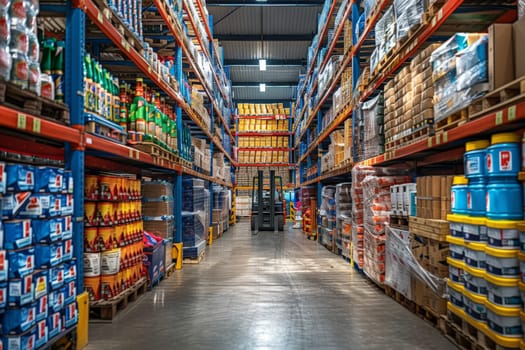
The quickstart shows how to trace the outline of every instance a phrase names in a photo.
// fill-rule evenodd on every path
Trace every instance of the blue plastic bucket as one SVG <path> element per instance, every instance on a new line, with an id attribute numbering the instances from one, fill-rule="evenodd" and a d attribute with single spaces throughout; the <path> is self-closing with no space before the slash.
<path id="1" fill-rule="evenodd" d="M 466 177 L 470 180 L 477 178 L 484 178 L 486 175 L 485 158 L 486 160 L 486 149 L 491 143 L 487 140 L 479 140 L 477 141 L 467 142 L 465 146 L 466 151 L 464 154 L 464 173 Z"/>
<path id="2" fill-rule="evenodd" d="M 505 181 L 502 179 L 498 182 L 491 181 L 487 187 L 487 212 L 486 216 L 490 219 L 495 220 L 523 220 L 523 214 L 522 197 L 523 193 L 520 184 L 514 180 Z"/>
<path id="3" fill-rule="evenodd" d="M 467 197 L 467 207 L 469 212 L 471 216 L 482 217 L 486 216 L 486 184 L 483 178 L 477 178 L 469 181 Z"/>
<path id="4" fill-rule="evenodd" d="M 10 221 L 3 221 L 4 229 L 4 249 L 12 250 L 26 247 L 31 245 L 33 241 L 32 233 L 31 220 L 14 220 Z"/>
<path id="5" fill-rule="evenodd" d="M 453 185 L 451 189 L 451 210 L 453 214 L 462 214 L 464 215 L 469 214 L 468 207 L 467 199 L 468 191 L 468 179 L 462 176 L 455 176 L 454 178 Z"/>
<path id="6" fill-rule="evenodd" d="M 506 133 L 502 134 L 498 134 L 492 135 L 491 146 L 487 147 L 486 165 L 488 178 L 507 177 L 516 178 L 521 168 L 520 143 L 520 138 L 518 134 L 512 133 Z"/>

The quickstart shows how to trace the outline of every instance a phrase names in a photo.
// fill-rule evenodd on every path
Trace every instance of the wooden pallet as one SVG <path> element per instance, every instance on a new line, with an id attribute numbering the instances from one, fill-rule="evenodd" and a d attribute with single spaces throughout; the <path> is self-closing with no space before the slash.
<path id="1" fill-rule="evenodd" d="M 142 41 L 135 35 L 127 25 L 120 17 L 117 13 L 113 11 L 105 0 L 94 0 L 94 2 L 101 11 L 103 15 L 108 21 L 112 23 L 117 30 L 124 38 L 131 47 L 141 54 L 143 53 L 144 49 Z"/>
<path id="2" fill-rule="evenodd" d="M 448 221 L 432 219 L 428 219 L 411 216 L 409 218 L 409 228 L 410 232 L 420 236 L 439 241 L 444 241 L 446 236 L 450 233 L 450 225 Z"/>
<path id="3" fill-rule="evenodd" d="M 485 95 L 478 104 L 479 107 L 475 110 L 469 110 L 469 120 L 474 120 L 487 114 L 488 113 L 501 109 L 509 105 L 515 104 L 525 99 L 525 77 L 521 77 Z"/>
<path id="4" fill-rule="evenodd" d="M 147 280 L 144 276 L 134 285 L 113 298 L 108 300 L 101 300 L 90 303 L 89 310 L 90 308 L 90 319 L 93 318 L 104 320 L 113 320 L 116 316 L 119 310 L 126 308 L 129 302 L 132 302 L 137 300 L 139 296 L 145 293 L 147 289 Z"/>
<path id="5" fill-rule="evenodd" d="M 184 258 L 183 261 L 183 265 L 186 264 L 200 264 L 204 258 L 205 252 L 206 251 L 204 251 L 200 253 L 198 257 L 194 258 Z"/>
<path id="6" fill-rule="evenodd" d="M 178 158 L 175 154 L 152 142 L 146 142 L 135 143 L 131 145 L 134 148 L 149 154 L 155 157 L 164 159 L 171 162 L 175 162 Z"/>
<path id="7" fill-rule="evenodd" d="M 86 131 L 89 133 L 123 144 L 125 144 L 127 139 L 127 135 L 124 131 L 123 128 L 111 122 L 105 120 L 101 117 L 90 113 L 86 113 Z"/>
<path id="8" fill-rule="evenodd" d="M 176 262 L 172 262 L 169 266 L 166 267 L 165 271 L 164 278 L 167 278 L 171 276 L 176 269 Z"/>
<path id="9" fill-rule="evenodd" d="M 390 215 L 390 227 L 402 230 L 404 230 L 408 231 L 409 223 L 409 217 L 408 216 L 396 215 Z"/>
<path id="10" fill-rule="evenodd" d="M 465 124 L 468 120 L 468 108 L 464 108 L 443 119 L 439 121 L 435 122 L 435 128 L 436 132 L 448 131 L 461 125 Z"/>
<path id="11" fill-rule="evenodd" d="M 38 117 L 68 125 L 70 122 L 69 108 L 65 104 L 45 98 L 39 96 L 35 93 L 31 91 L 23 89 L 16 85 L 10 82 L 0 81 L 0 104 L 5 105 L 9 107 Z"/>
<path id="12" fill-rule="evenodd" d="M 442 315 L 442 326 L 441 330 L 447 339 L 448 339 L 461 349 L 468 350 L 507 350 L 507 348 L 501 346 L 496 343 L 479 329 L 473 326 L 461 317 L 448 309 L 447 315 Z"/>

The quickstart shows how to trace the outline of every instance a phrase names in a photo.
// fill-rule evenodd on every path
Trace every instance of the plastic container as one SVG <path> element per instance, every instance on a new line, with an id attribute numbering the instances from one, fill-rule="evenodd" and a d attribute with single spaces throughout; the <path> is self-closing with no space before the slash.
<path id="1" fill-rule="evenodd" d="M 450 226 L 450 235 L 453 237 L 460 238 L 464 238 L 464 223 L 469 219 L 467 216 L 455 214 L 451 214 L 447 215 L 447 217 L 448 222 L 449 220 Z"/>
<path id="2" fill-rule="evenodd" d="M 465 252 L 464 242 L 463 239 L 450 236 L 447 236 L 446 239 L 450 244 L 449 247 L 450 253 L 450 257 L 457 260 L 464 260 Z"/>
<path id="3" fill-rule="evenodd" d="M 451 190 L 451 210 L 453 214 L 457 214 L 468 215 L 469 213 L 467 203 L 468 183 L 468 179 L 463 176 L 455 176 L 453 180 L 453 184 Z"/>
<path id="4" fill-rule="evenodd" d="M 463 297 L 464 289 L 463 285 L 455 283 L 451 281 L 448 281 L 447 286 L 447 290 L 449 297 L 450 302 L 456 306 L 460 308 L 464 307 Z"/>
<path id="5" fill-rule="evenodd" d="M 464 282 L 465 290 L 477 295 L 486 296 L 488 292 L 487 286 L 487 282 L 485 279 L 485 274 L 486 274 L 485 270 L 477 269 L 466 266 L 464 273 Z"/>
<path id="6" fill-rule="evenodd" d="M 521 247 L 520 240 L 520 233 L 518 227 L 518 225 L 522 223 L 521 221 L 506 221 L 502 220 L 498 221 L 492 220 L 486 220 L 487 226 L 488 244 L 493 247 L 501 249 L 517 249 Z"/>
<path id="7" fill-rule="evenodd" d="M 467 207 L 470 215 L 477 217 L 484 217 L 486 214 L 486 192 L 487 194 L 486 180 L 483 178 L 476 178 L 474 179 L 470 179 L 469 181 L 467 197 Z"/>
<path id="8" fill-rule="evenodd" d="M 521 282 L 518 283 L 522 302 L 523 308 L 524 312 L 525 310 L 525 283 Z"/>
<path id="9" fill-rule="evenodd" d="M 459 261 L 450 257 L 447 257 L 447 262 L 449 265 L 449 277 L 451 281 L 462 285 L 464 282 L 464 275 L 465 265 L 463 261 Z"/>
<path id="10" fill-rule="evenodd" d="M 7 249 L 12 250 L 26 247 L 31 245 L 33 241 L 31 222 L 31 220 L 14 220 L 10 221 L 3 221 L 4 239 L 4 248 Z"/>
<path id="11" fill-rule="evenodd" d="M 516 179 L 497 178 L 497 181 L 491 181 L 487 186 L 486 216 L 490 219 L 497 220 L 523 220 L 523 191 L 521 186 Z"/>
<path id="12" fill-rule="evenodd" d="M 488 140 L 479 140 L 465 143 L 464 164 L 464 172 L 465 176 L 469 179 L 480 178 L 484 178 L 486 175 L 485 159 L 486 157 L 486 148 L 489 147 L 490 143 Z"/>
<path id="13" fill-rule="evenodd" d="M 485 242 L 488 240 L 486 222 L 486 218 L 476 217 L 468 217 L 463 226 L 464 234 L 465 241 L 470 242 Z"/>
<path id="14" fill-rule="evenodd" d="M 518 257 L 519 250 L 506 250 L 494 248 L 487 246 L 485 251 L 486 253 L 486 269 L 488 274 L 498 277 L 509 278 L 518 278 L 520 275 L 520 265 Z"/>
<path id="15" fill-rule="evenodd" d="M 503 133 L 491 135 L 491 145 L 487 149 L 486 165 L 487 167 L 487 176 L 491 179 L 505 177 L 516 178 L 521 167 L 520 146 L 520 136 L 515 133 Z"/>
<path id="16" fill-rule="evenodd" d="M 495 305 L 488 300 L 486 304 L 487 312 L 487 323 L 489 328 L 497 334 L 507 337 L 522 337 L 522 333 L 520 313 L 521 308 L 517 307 L 512 308 Z"/>
<path id="17" fill-rule="evenodd" d="M 510 307 L 521 306 L 521 295 L 519 287 L 519 278 L 501 278 L 486 274 L 487 286 L 487 299 L 492 303 L 506 307 Z"/>
<path id="18" fill-rule="evenodd" d="M 483 322 L 483 323 L 487 321 L 487 312 L 485 304 L 487 300 L 486 296 L 477 295 L 472 293 L 466 290 L 463 297 L 464 305 L 464 309 L 467 314 L 475 320 L 479 322 Z"/>
<path id="19" fill-rule="evenodd" d="M 525 223 L 522 223 L 518 224 L 518 229 L 520 233 L 520 246 L 521 250 L 525 252 Z"/>
<path id="20" fill-rule="evenodd" d="M 486 269 L 486 254 L 485 252 L 486 244 L 482 243 L 467 243 L 465 249 L 465 255 L 464 259 L 466 266 L 475 268 L 476 269 Z"/>

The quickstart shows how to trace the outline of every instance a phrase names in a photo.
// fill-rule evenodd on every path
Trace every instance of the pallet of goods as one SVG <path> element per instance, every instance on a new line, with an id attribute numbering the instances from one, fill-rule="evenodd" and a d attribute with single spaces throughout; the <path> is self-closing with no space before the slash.
<path id="1" fill-rule="evenodd" d="M 351 242 L 352 224 L 352 208 L 351 183 L 341 183 L 336 186 L 336 223 L 337 237 L 336 244 L 341 253 L 341 255 L 347 259 L 351 259 L 351 250 L 350 246 Z"/>
<path id="2" fill-rule="evenodd" d="M 206 244 L 208 237 L 208 233 L 210 210 L 210 198 L 209 190 L 205 187 L 204 180 L 191 178 L 183 178 L 182 209 L 182 230 L 183 258 L 189 260 L 201 260 L 205 252 Z"/>

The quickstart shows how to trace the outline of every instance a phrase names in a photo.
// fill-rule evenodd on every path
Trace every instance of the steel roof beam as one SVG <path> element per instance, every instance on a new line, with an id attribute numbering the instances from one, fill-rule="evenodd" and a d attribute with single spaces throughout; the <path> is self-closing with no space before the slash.
<path id="1" fill-rule="evenodd" d="M 215 0 L 209 0 L 205 2 L 207 6 L 227 6 L 231 7 L 250 6 L 287 6 L 291 7 L 304 6 L 320 6 L 324 4 L 324 0 L 308 0 L 302 1 L 280 0 L 270 0 L 266 1 L 248 0 L 227 1 Z"/>
<path id="2" fill-rule="evenodd" d="M 285 35 L 266 34 L 262 35 L 258 34 L 249 35 L 237 34 L 222 34 L 216 33 L 215 37 L 222 42 L 227 41 L 262 41 L 260 40 L 269 41 L 280 41 L 278 42 L 287 41 L 307 41 L 309 42 L 313 40 L 315 34 L 283 34 Z"/>
<path id="3" fill-rule="evenodd" d="M 304 66 L 306 63 L 306 59 L 288 59 L 290 60 L 282 59 L 267 59 L 267 66 Z M 225 59 L 224 64 L 226 66 L 259 66 L 259 59 Z"/>

